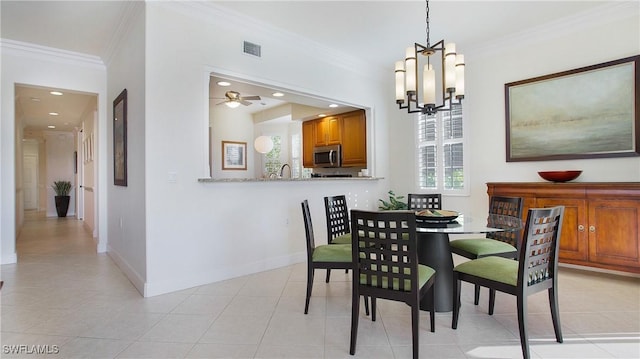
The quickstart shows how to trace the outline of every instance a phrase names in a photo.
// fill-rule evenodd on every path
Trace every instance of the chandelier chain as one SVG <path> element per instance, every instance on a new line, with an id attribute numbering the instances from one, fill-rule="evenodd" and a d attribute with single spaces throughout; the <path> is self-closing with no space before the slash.
<path id="1" fill-rule="evenodd" d="M 427 48 L 430 48 L 431 47 L 430 40 L 430 33 L 429 14 L 429 4 L 428 0 L 426 0 L 426 20 L 426 42 Z"/>

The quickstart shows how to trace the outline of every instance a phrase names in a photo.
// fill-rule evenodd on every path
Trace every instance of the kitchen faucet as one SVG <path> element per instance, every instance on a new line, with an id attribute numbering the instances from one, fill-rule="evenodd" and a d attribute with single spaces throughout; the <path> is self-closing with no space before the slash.
<path id="1" fill-rule="evenodd" d="M 285 163 L 286 164 L 283 164 L 280 170 L 279 174 L 279 178 L 283 178 L 283 174 L 285 167 L 289 167 L 289 178 L 291 178 L 291 168 L 289 164 Z"/>

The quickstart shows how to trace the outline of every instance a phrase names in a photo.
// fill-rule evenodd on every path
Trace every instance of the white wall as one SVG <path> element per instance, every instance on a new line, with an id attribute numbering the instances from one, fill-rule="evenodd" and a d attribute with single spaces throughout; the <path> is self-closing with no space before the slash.
<path id="1" fill-rule="evenodd" d="M 474 49 L 465 49 L 466 75 L 466 95 L 463 106 L 468 131 L 464 134 L 467 140 L 466 154 L 470 161 L 470 197 L 445 196 L 443 200 L 445 207 L 483 218 L 489 203 L 486 191 L 486 182 L 506 182 L 510 181 L 531 182 L 543 181 L 536 172 L 543 170 L 581 169 L 584 173 L 576 180 L 581 182 L 618 181 L 640 181 L 640 157 L 598 159 L 586 159 L 562 161 L 506 162 L 505 131 L 504 84 L 533 77 L 554 73 L 640 54 L 640 8 L 636 2 L 613 3 L 607 8 L 583 14 L 552 24 L 548 24 L 522 34 L 515 34 Z M 400 194 L 418 190 L 415 179 L 414 161 L 392 163 L 393 173 L 412 174 L 402 177 L 393 177 L 392 182 Z M 415 120 L 409 119 L 400 126 L 392 128 L 392 143 L 399 145 L 394 153 L 407 158 L 415 158 L 415 146 L 413 140 L 404 145 L 401 140 L 411 136 Z"/>
<path id="2" fill-rule="evenodd" d="M 45 140 L 46 156 L 46 165 L 47 201 L 46 212 L 48 217 L 55 217 L 57 214 L 54 198 L 56 194 L 52 187 L 51 187 L 55 181 L 70 181 L 73 189 L 70 193 L 70 201 L 67 216 L 75 216 L 76 210 L 76 190 L 77 185 L 75 181 L 73 158 L 75 147 L 73 132 L 53 131 L 46 131 L 44 134 Z"/>
<path id="3" fill-rule="evenodd" d="M 99 99 L 98 109 L 101 122 L 98 143 L 98 156 L 105 156 L 106 142 L 105 120 L 106 116 L 106 72 L 101 62 L 95 58 L 38 46 L 33 46 L 2 40 L 1 63 L 1 93 L 0 152 L 2 167 L 0 174 L 0 193 L 2 200 L 0 204 L 1 221 L 0 226 L 1 264 L 15 263 L 17 259 L 15 249 L 16 226 L 14 221 L 16 217 L 14 206 L 16 202 L 15 163 L 15 93 L 14 84 L 22 84 L 66 89 L 97 94 Z M 100 241 L 106 240 L 106 232 L 100 231 Z M 105 183 L 101 180 L 100 187 Z"/>
<path id="4" fill-rule="evenodd" d="M 108 112 L 107 180 L 108 204 L 107 224 L 109 236 L 108 253 L 142 294 L 146 280 L 148 263 L 146 254 L 147 248 L 146 227 L 147 223 L 145 203 L 146 193 L 146 154 L 150 152 L 150 157 L 158 156 L 153 151 L 148 152 L 146 147 L 147 139 L 146 131 L 147 121 L 156 121 L 151 117 L 147 117 L 146 107 L 151 107 L 145 89 L 145 21 L 144 4 L 140 3 L 133 8 L 129 26 L 114 52 L 107 66 L 109 107 Z M 127 92 L 127 186 L 114 186 L 113 149 L 113 101 L 125 88 Z M 164 148 L 173 148 L 175 144 L 174 137 L 181 137 L 180 130 L 158 139 Z M 173 120 L 180 122 L 183 118 L 177 115 Z"/>
<path id="5" fill-rule="evenodd" d="M 232 14 L 212 12 L 201 3 L 147 3 L 146 82 L 147 105 L 146 148 L 147 155 L 146 170 L 147 249 L 148 273 L 145 295 L 159 294 L 284 265 L 304 260 L 304 234 L 299 203 L 306 198 L 310 200 L 318 238 L 325 238 L 322 196 L 344 193 L 350 195 L 352 206 L 372 209 L 383 181 L 369 181 L 233 183 L 198 183 L 196 179 L 208 176 L 208 113 L 208 72 L 217 72 L 330 98 L 374 109 L 371 126 L 374 141 L 385 152 L 385 134 L 379 134 L 377 128 L 384 128 L 387 110 L 384 99 L 393 95 L 371 77 L 348 69 L 367 69 L 365 62 L 350 67 L 328 51 L 320 53 L 321 48 L 294 40 L 292 36 L 239 19 Z M 243 39 L 263 45 L 263 58 L 257 59 L 240 53 Z M 384 176 L 387 163 L 376 160 L 372 166 Z M 168 182 L 168 172 L 175 172 L 176 182 Z"/>
<path id="6" fill-rule="evenodd" d="M 213 178 L 255 178 L 253 142 L 253 134 L 254 126 L 251 114 L 241 111 L 236 111 L 226 106 L 217 106 L 216 104 L 219 100 L 209 101 L 210 119 L 210 123 L 212 130 L 212 158 Z M 247 143 L 247 170 L 222 170 L 222 141 L 243 142 Z"/>

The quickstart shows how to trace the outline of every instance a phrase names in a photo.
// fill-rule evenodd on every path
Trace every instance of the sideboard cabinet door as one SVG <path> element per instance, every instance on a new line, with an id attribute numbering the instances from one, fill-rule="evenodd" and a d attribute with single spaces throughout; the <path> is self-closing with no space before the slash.
<path id="1" fill-rule="evenodd" d="M 598 199 L 589 201 L 589 226 L 588 230 L 589 246 L 589 261 L 597 263 L 640 268 L 640 234 L 638 230 L 640 222 L 640 205 L 639 201 L 621 200 L 603 200 Z"/>
<path id="2" fill-rule="evenodd" d="M 588 243 L 587 208 L 585 199 L 563 199 L 537 198 L 537 207 L 544 207 L 565 206 L 564 217 L 560 241 L 559 259 L 563 262 L 571 263 L 572 260 L 577 261 L 587 261 L 589 257 Z"/>

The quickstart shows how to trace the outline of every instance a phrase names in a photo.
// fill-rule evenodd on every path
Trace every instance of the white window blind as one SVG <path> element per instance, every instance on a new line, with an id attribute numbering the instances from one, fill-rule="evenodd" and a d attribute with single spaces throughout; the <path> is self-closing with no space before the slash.
<path id="1" fill-rule="evenodd" d="M 423 189 L 446 192 L 460 192 L 465 190 L 464 145 L 464 140 L 462 108 L 460 105 L 453 105 L 451 111 L 442 111 L 434 115 L 428 115 L 420 114 L 418 118 L 417 133 L 418 153 L 417 157 L 418 179 L 418 188 Z"/>

